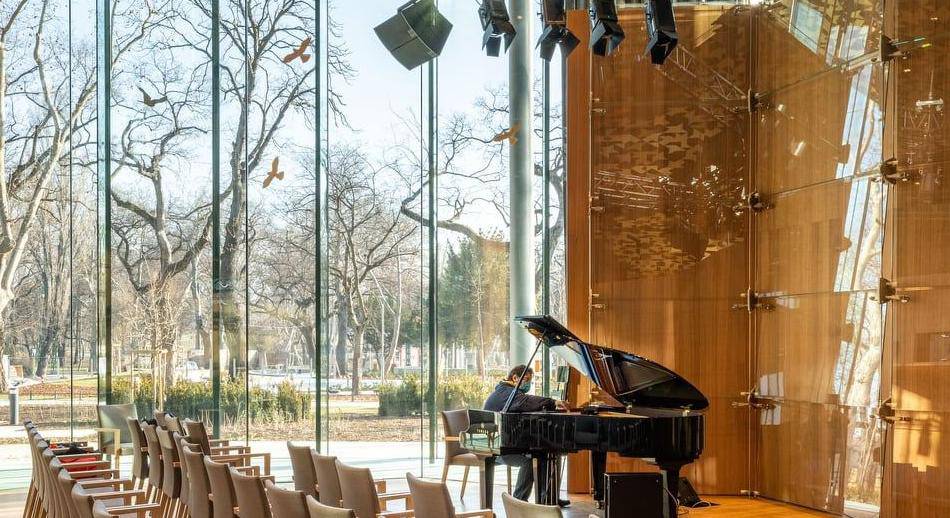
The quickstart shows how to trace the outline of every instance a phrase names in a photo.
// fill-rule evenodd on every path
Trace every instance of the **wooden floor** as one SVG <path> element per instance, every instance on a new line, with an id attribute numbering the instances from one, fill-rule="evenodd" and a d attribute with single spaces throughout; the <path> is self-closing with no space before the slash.
<path id="1" fill-rule="evenodd" d="M 719 505 L 714 507 L 690 509 L 688 514 L 680 514 L 681 517 L 701 518 L 712 517 L 751 518 L 789 518 L 812 517 L 828 517 L 832 515 L 797 507 L 761 499 L 751 499 L 739 497 L 707 497 L 706 499 Z M 572 495 L 573 504 L 564 511 L 564 518 L 587 518 L 593 515 L 599 517 L 604 515 L 595 509 L 590 502 L 584 501 Z"/>

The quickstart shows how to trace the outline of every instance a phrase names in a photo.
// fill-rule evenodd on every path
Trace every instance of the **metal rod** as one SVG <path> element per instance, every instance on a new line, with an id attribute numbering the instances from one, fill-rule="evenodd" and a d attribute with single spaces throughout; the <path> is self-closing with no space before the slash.
<path id="1" fill-rule="evenodd" d="M 212 232 L 212 319 L 211 350 L 212 418 L 212 436 L 220 437 L 221 420 L 220 411 L 221 377 L 220 353 L 221 341 L 221 284 L 220 255 L 221 249 L 220 222 L 220 175 L 221 171 L 220 148 L 221 115 L 220 98 L 221 83 L 220 78 L 220 0 L 211 0 L 211 40 L 212 136 L 212 205 L 211 210 Z"/>
<path id="2" fill-rule="evenodd" d="M 111 235 L 112 225 L 111 202 L 111 85 L 112 79 L 111 0 L 96 0 L 97 46 L 97 135 L 97 221 L 98 277 L 97 324 L 98 348 L 97 383 L 100 402 L 107 404 L 113 403 L 112 384 L 112 295 L 111 272 Z"/>

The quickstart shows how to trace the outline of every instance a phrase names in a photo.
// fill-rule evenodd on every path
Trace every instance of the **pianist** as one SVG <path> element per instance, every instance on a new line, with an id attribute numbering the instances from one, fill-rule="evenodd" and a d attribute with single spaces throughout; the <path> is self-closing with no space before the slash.
<path id="1" fill-rule="evenodd" d="M 501 412 L 514 390 L 515 394 L 507 412 L 511 413 L 534 412 L 557 409 L 557 402 L 553 399 L 529 394 L 534 371 L 524 365 L 518 365 L 510 370 L 506 379 L 500 381 L 484 403 L 484 410 Z M 512 496 L 526 501 L 530 495 L 534 481 L 533 463 L 531 457 L 523 454 L 500 455 L 498 462 L 511 466 L 519 468 L 518 478 Z M 517 385 L 519 379 L 525 369 L 524 379 Z M 562 506 L 569 505 L 568 501 L 559 502 Z"/>

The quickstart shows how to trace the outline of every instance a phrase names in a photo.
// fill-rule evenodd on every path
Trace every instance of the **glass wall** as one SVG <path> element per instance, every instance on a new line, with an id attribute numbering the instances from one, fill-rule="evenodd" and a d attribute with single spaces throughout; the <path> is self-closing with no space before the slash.
<path id="1" fill-rule="evenodd" d="M 441 59 L 407 72 L 387 51 L 372 30 L 405 2 L 393 1 L 370 10 L 357 3 L 295 0 L 284 2 L 161 0 L 150 2 L 90 0 L 29 0 L 0 6 L 0 23 L 11 28 L 2 35 L 0 150 L 3 237 L 0 241 L 3 376 L 0 385 L 20 385 L 20 418 L 32 417 L 50 437 L 93 440 L 97 403 L 134 403 L 141 418 L 159 409 L 206 422 L 218 435 L 271 453 L 278 481 L 290 477 L 285 441 L 313 444 L 354 464 L 372 465 L 379 476 L 400 476 L 407 471 L 438 475 L 442 434 L 438 410 L 478 406 L 509 363 L 510 152 L 515 145 L 527 156 L 526 225 L 532 242 L 524 264 L 533 265 L 525 290 L 533 307 L 563 314 L 563 140 L 559 57 L 546 74 L 534 49 L 541 5 L 532 1 L 525 37 L 533 72 L 520 100 L 532 109 L 529 123 L 520 131 L 509 122 L 508 57 L 485 56 L 477 8 L 469 2 L 440 1 L 439 8 L 454 25 Z M 17 456 L 10 485 L 25 485 L 28 466 Z"/>

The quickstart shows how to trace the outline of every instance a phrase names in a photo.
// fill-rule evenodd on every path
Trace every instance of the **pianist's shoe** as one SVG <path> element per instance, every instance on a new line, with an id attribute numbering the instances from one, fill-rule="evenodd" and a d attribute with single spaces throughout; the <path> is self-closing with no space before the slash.
<path id="1" fill-rule="evenodd" d="M 567 499 L 558 499 L 558 506 L 562 508 L 565 508 L 570 506 L 571 505 L 571 501 Z"/>

